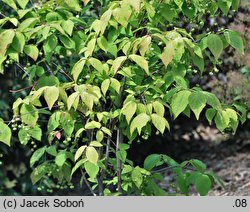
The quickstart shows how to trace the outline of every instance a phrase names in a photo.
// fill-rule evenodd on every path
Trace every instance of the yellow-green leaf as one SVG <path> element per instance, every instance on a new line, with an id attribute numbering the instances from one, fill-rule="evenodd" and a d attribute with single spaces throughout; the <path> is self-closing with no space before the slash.
<path id="1" fill-rule="evenodd" d="M 16 33 L 11 45 L 12 47 L 13 48 L 20 53 L 22 53 L 24 48 L 25 42 L 25 38 L 23 34 L 19 32 L 16 32 Z"/>
<path id="2" fill-rule="evenodd" d="M 76 110 L 78 106 L 79 100 L 79 92 L 76 92 L 72 94 L 68 97 L 67 102 L 67 106 L 69 111 L 70 110 L 72 106 L 73 105 L 75 109 Z"/>
<path id="3" fill-rule="evenodd" d="M 136 102 L 132 101 L 130 101 L 124 105 L 121 111 L 122 114 L 124 114 L 128 123 L 129 124 L 132 118 L 136 111 L 137 107 L 137 106 Z"/>
<path id="4" fill-rule="evenodd" d="M 0 141 L 9 146 L 10 146 L 11 136 L 11 131 L 7 124 L 5 124 L 0 118 Z"/>
<path id="5" fill-rule="evenodd" d="M 121 56 L 117 58 L 113 61 L 113 63 L 112 67 L 115 73 L 119 70 L 123 63 L 126 61 L 127 57 L 125 56 Z"/>
<path id="6" fill-rule="evenodd" d="M 59 89 L 56 87 L 54 86 L 51 86 L 47 87 L 44 91 L 44 95 L 45 101 L 46 101 L 49 108 L 51 110 L 53 106 L 58 99 L 59 95 Z"/>
<path id="7" fill-rule="evenodd" d="M 143 58 L 144 57 L 137 55 L 133 54 L 128 57 L 132 60 L 139 66 L 143 69 L 144 69 L 147 74 L 149 75 L 149 72 L 148 61 Z"/>
<path id="8" fill-rule="evenodd" d="M 87 59 L 83 58 L 81 59 L 76 63 L 72 69 L 72 74 L 75 81 L 77 81 L 78 78 L 80 74 L 81 73 L 84 66 L 86 62 L 86 60 Z"/>
<path id="9" fill-rule="evenodd" d="M 174 42 L 168 42 L 162 53 L 161 58 L 161 59 L 165 66 L 168 66 L 171 61 L 173 60 L 175 53 L 175 49 L 173 43 Z"/>
<path id="10" fill-rule="evenodd" d="M 39 52 L 38 48 L 34 45 L 25 45 L 24 48 L 25 55 L 26 54 L 30 57 L 35 61 L 37 60 Z"/>
<path id="11" fill-rule="evenodd" d="M 61 25 L 64 31 L 70 36 L 71 36 L 73 31 L 74 25 L 74 23 L 70 20 L 65 20 L 67 21 L 63 21 Z"/>
<path id="12" fill-rule="evenodd" d="M 110 85 L 110 79 L 106 79 L 102 82 L 101 87 L 101 89 L 104 95 L 105 96 L 108 89 Z"/>
<path id="13" fill-rule="evenodd" d="M 102 73 L 103 69 L 103 65 L 101 61 L 95 58 L 91 58 L 88 60 L 91 65 L 99 72 Z"/>
<path id="14" fill-rule="evenodd" d="M 150 119 L 149 115 L 146 114 L 146 113 L 142 113 L 138 115 L 133 119 L 132 123 L 131 121 L 130 130 L 131 135 L 135 130 L 136 129 L 137 129 L 140 136 L 141 132 L 141 129 L 145 126 L 146 126 L 148 122 Z"/>
<path id="15" fill-rule="evenodd" d="M 87 147 L 85 144 L 84 146 L 82 146 L 79 148 L 78 149 L 75 154 L 74 160 L 76 161 L 80 158 Z"/>
<path id="16" fill-rule="evenodd" d="M 163 134 L 165 130 L 166 126 L 169 130 L 170 128 L 169 123 L 167 121 L 164 117 L 160 116 L 157 114 L 152 114 L 151 117 L 153 125 L 155 126 L 157 130 L 158 130 Z"/>
<path id="17" fill-rule="evenodd" d="M 99 157 L 97 152 L 95 148 L 94 147 L 90 147 L 90 146 L 86 148 L 86 156 L 88 160 L 89 161 L 94 164 L 97 164 L 98 160 Z"/>
<path id="18" fill-rule="evenodd" d="M 16 4 L 14 0 L 1 0 L 8 5 L 16 11 L 17 9 L 17 8 Z"/>
<path id="19" fill-rule="evenodd" d="M 7 29 L 9 30 L 5 30 L 1 33 L 0 34 L 0 57 L 5 55 L 6 52 L 8 47 L 12 42 L 15 35 L 15 31 L 11 29 Z"/>
<path id="20" fill-rule="evenodd" d="M 29 1 L 30 0 L 17 0 L 17 2 L 22 9 L 25 9 L 26 6 Z"/>
<path id="21" fill-rule="evenodd" d="M 95 121 L 90 121 L 92 122 L 88 122 L 85 126 L 85 129 L 94 129 L 99 128 L 97 129 L 101 128 L 101 124 L 100 123 Z"/>

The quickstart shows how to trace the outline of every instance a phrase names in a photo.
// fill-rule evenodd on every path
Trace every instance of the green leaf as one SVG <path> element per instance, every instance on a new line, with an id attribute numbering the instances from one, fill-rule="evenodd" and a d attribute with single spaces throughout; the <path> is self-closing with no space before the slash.
<path id="1" fill-rule="evenodd" d="M 161 155 L 157 154 L 152 154 L 148 156 L 147 157 L 144 161 L 144 168 L 149 171 L 156 167 L 159 162 L 161 161 Z"/>
<path id="2" fill-rule="evenodd" d="M 99 171 L 99 167 L 95 164 L 88 161 L 84 163 L 84 167 L 87 173 L 90 177 L 91 179 L 95 179 Z"/>
<path id="3" fill-rule="evenodd" d="M 100 123 L 95 121 L 90 121 L 92 122 L 88 122 L 85 126 L 85 129 L 94 129 L 99 128 L 97 129 L 101 128 L 101 124 Z"/>
<path id="4" fill-rule="evenodd" d="M 137 106 L 136 102 L 132 101 L 130 101 L 126 103 L 123 107 L 121 111 L 122 114 L 124 114 L 128 123 L 129 124 L 132 118 L 136 111 L 137 107 Z"/>
<path id="5" fill-rule="evenodd" d="M 1 0 L 8 5 L 16 11 L 17 9 L 16 2 L 15 4 L 14 0 Z"/>
<path id="6" fill-rule="evenodd" d="M 207 38 L 207 41 L 208 47 L 214 56 L 216 60 L 217 59 L 218 59 L 221 54 L 223 50 L 223 43 L 220 37 L 221 36 L 219 36 L 215 34 L 209 34 Z"/>
<path id="7" fill-rule="evenodd" d="M 66 135 L 69 137 L 71 136 L 74 130 L 74 124 L 76 120 L 74 120 L 71 114 L 67 112 L 61 112 L 60 121 L 60 123 Z"/>
<path id="8" fill-rule="evenodd" d="M 190 163 L 200 172 L 204 172 L 206 169 L 206 165 L 201 161 L 196 159 L 192 159 L 191 161 L 190 159 Z"/>
<path id="9" fill-rule="evenodd" d="M 194 113 L 196 117 L 197 121 L 198 120 L 201 112 L 205 106 L 206 104 L 206 99 L 203 93 L 199 91 L 194 91 L 189 97 L 188 102 L 189 100 L 189 105 L 191 109 Z"/>
<path id="10" fill-rule="evenodd" d="M 38 149 L 33 153 L 33 154 L 30 160 L 30 166 L 32 167 L 36 162 L 40 160 L 40 159 L 44 154 L 46 150 L 46 146 L 43 147 Z"/>
<path id="11" fill-rule="evenodd" d="M 44 95 L 45 101 L 46 101 L 49 108 L 51 110 L 56 101 L 58 100 L 59 96 L 59 89 L 55 86 L 51 86 L 47 87 L 44 91 Z"/>
<path id="12" fill-rule="evenodd" d="M 20 31 L 21 32 L 27 29 L 32 27 L 37 23 L 38 19 L 39 18 L 28 18 L 26 19 L 18 26 L 17 31 Z"/>
<path id="13" fill-rule="evenodd" d="M 38 119 L 39 118 L 37 109 L 32 105 L 23 104 L 20 111 L 21 115 L 21 118 L 23 122 L 24 123 L 32 127 L 35 127 L 36 124 Z"/>
<path id="14" fill-rule="evenodd" d="M 81 59 L 76 63 L 72 69 L 72 71 L 71 71 L 74 79 L 76 82 L 78 78 L 81 73 L 84 66 L 86 62 L 86 60 L 87 59 L 83 58 Z"/>
<path id="15" fill-rule="evenodd" d="M 25 42 L 25 38 L 23 34 L 19 32 L 16 32 L 16 33 L 11 45 L 12 47 L 13 48 L 20 53 L 22 53 L 24 48 Z"/>
<path id="16" fill-rule="evenodd" d="M 135 130 L 136 129 L 137 129 L 140 136 L 141 132 L 141 129 L 145 126 L 146 126 L 150 119 L 150 116 L 145 113 L 140 113 L 142 114 L 137 115 L 133 120 L 131 123 L 130 128 L 130 132 L 132 135 Z"/>
<path id="17" fill-rule="evenodd" d="M 180 8 L 178 9 L 182 9 L 182 6 L 184 1 L 182 0 L 174 0 L 175 4 Z"/>
<path id="18" fill-rule="evenodd" d="M 119 56 L 121 57 L 117 57 L 113 62 L 112 69 L 113 69 L 115 73 L 120 69 L 123 64 L 127 59 L 127 56 Z"/>
<path id="19" fill-rule="evenodd" d="M 46 152 L 51 155 L 55 157 L 57 156 L 57 151 L 55 146 L 51 146 L 47 148 L 46 147 Z"/>
<path id="20" fill-rule="evenodd" d="M 157 114 L 152 114 L 151 117 L 153 125 L 155 126 L 157 130 L 158 130 L 163 134 L 165 130 L 166 126 L 169 130 L 170 128 L 169 123 L 167 121 L 164 117 L 160 116 Z"/>
<path id="21" fill-rule="evenodd" d="M 39 52 L 38 48 L 34 45 L 25 45 L 24 48 L 25 55 L 26 54 L 30 57 L 35 61 L 37 60 Z"/>
<path id="22" fill-rule="evenodd" d="M 207 194 L 210 189 L 212 185 L 212 183 L 208 175 L 204 174 L 201 174 L 197 175 L 197 176 L 195 180 L 195 187 L 197 191 L 198 191 L 201 196 L 203 196 L 207 195 Z"/>
<path id="23" fill-rule="evenodd" d="M 82 9 L 80 5 L 79 6 L 79 1 L 77 0 L 64 0 L 64 1 L 68 6 L 70 8 L 78 12 Z"/>
<path id="24" fill-rule="evenodd" d="M 45 55 L 46 55 L 50 53 L 56 48 L 58 41 L 57 37 L 53 34 L 50 36 L 49 36 L 43 46 L 43 51 L 44 49 Z"/>
<path id="25" fill-rule="evenodd" d="M 229 118 L 225 113 L 225 111 L 221 111 L 223 112 L 217 112 L 216 117 L 215 115 L 215 120 L 216 126 L 222 133 L 226 127 L 227 129 L 227 127 L 229 123 Z"/>
<path id="26" fill-rule="evenodd" d="M 228 109 L 225 109 L 225 111 L 228 117 L 234 121 L 238 122 L 236 121 L 238 121 L 238 117 L 236 111 L 230 108 L 226 108 Z"/>
<path id="27" fill-rule="evenodd" d="M 39 141 L 41 141 L 42 133 L 41 127 L 40 129 L 38 126 L 35 126 L 35 127 L 28 130 L 28 134 L 35 139 Z"/>
<path id="28" fill-rule="evenodd" d="M 118 159 L 122 161 L 122 163 L 125 163 L 127 156 L 127 152 L 123 150 L 120 150 L 116 152 L 116 155 Z"/>
<path id="29" fill-rule="evenodd" d="M 175 118 L 177 118 L 178 117 L 180 113 L 184 111 L 188 104 L 188 101 L 190 94 L 191 96 L 191 92 L 188 90 L 184 90 L 179 92 L 173 96 L 171 104 L 171 108 Z"/>
<path id="30" fill-rule="evenodd" d="M 232 0 L 218 0 L 218 5 L 219 7 L 225 15 L 227 15 L 230 8 L 232 4 Z"/>
<path id="31" fill-rule="evenodd" d="M 241 1 L 242 0 L 232 0 L 232 9 L 237 11 L 239 8 Z"/>
<path id="32" fill-rule="evenodd" d="M 19 140 L 22 145 L 27 145 L 27 143 L 28 143 L 30 139 L 28 134 L 26 130 L 24 129 L 20 129 L 18 133 L 18 138 Z"/>
<path id="33" fill-rule="evenodd" d="M 70 36 L 71 36 L 73 31 L 74 25 L 74 23 L 70 20 L 65 20 L 67 21 L 63 21 L 61 25 L 64 31 Z"/>
<path id="34" fill-rule="evenodd" d="M 25 9 L 26 6 L 29 1 L 30 0 L 17 0 L 17 2 L 22 9 Z"/>
<path id="35" fill-rule="evenodd" d="M 79 148 L 78 149 L 75 154 L 74 160 L 76 161 L 80 158 L 87 147 L 85 144 L 84 146 L 82 146 Z"/>
<path id="36" fill-rule="evenodd" d="M 205 115 L 210 125 L 212 124 L 212 121 L 216 113 L 216 110 L 212 108 L 208 108 L 210 109 L 207 109 Z"/>
<path id="37" fill-rule="evenodd" d="M 103 51 L 107 52 L 108 48 L 108 43 L 107 39 L 103 36 L 102 36 L 98 38 L 97 41 L 98 45 Z"/>
<path id="38" fill-rule="evenodd" d="M 90 58 L 88 61 L 94 68 L 95 69 L 99 72 L 102 73 L 103 71 L 103 65 L 101 61 L 95 58 Z"/>
<path id="39" fill-rule="evenodd" d="M 75 172 L 78 168 L 80 168 L 86 161 L 87 163 L 87 159 L 83 159 L 79 161 L 78 161 L 73 168 L 71 172 L 71 177 Z"/>
<path id="40" fill-rule="evenodd" d="M 244 44 L 242 39 L 239 33 L 235 31 L 229 30 L 225 32 L 224 31 L 224 35 L 225 37 L 227 42 L 240 53 L 243 55 L 244 53 Z"/>
<path id="41" fill-rule="evenodd" d="M 219 100 L 214 94 L 209 92 L 203 91 L 203 94 L 205 94 L 206 100 L 208 105 L 209 105 L 215 109 L 217 110 L 221 109 L 221 104 Z"/>
<path id="42" fill-rule="evenodd" d="M 131 177 L 132 177 L 132 181 L 134 182 L 138 189 L 139 187 L 140 189 L 140 185 L 141 186 L 143 181 L 143 177 L 139 168 L 140 167 L 136 167 L 132 172 Z"/>
<path id="43" fill-rule="evenodd" d="M 109 87 L 110 83 L 110 79 L 106 79 L 102 82 L 101 87 L 102 93 L 103 93 L 105 97 L 106 95 L 106 93 Z"/>
<path id="44" fill-rule="evenodd" d="M 50 133 L 57 128 L 60 124 L 61 115 L 61 111 L 57 111 L 51 115 L 48 123 L 48 133 Z"/>
<path id="45" fill-rule="evenodd" d="M 9 30 L 4 30 L 4 31 L 0 33 L 0 57 L 5 55 L 6 52 L 8 47 L 12 42 L 15 35 L 15 31 L 11 29 L 7 29 Z"/>
<path id="46" fill-rule="evenodd" d="M 0 141 L 9 146 L 10 146 L 11 136 L 11 131 L 9 127 L 0 119 Z"/>
<path id="47" fill-rule="evenodd" d="M 99 157 L 97 152 L 95 148 L 93 147 L 87 147 L 86 150 L 86 156 L 89 162 L 94 163 L 92 164 L 97 164 L 98 159 Z"/>
<path id="48" fill-rule="evenodd" d="M 75 44 L 74 40 L 73 40 L 69 37 L 65 35 L 60 35 L 59 38 L 60 40 L 67 49 L 75 49 L 76 45 L 75 47 Z"/>
<path id="49" fill-rule="evenodd" d="M 144 69 L 147 74 L 149 75 L 149 72 L 148 61 L 143 58 L 144 57 L 137 55 L 133 54 L 128 57 L 132 60 L 139 66 L 143 69 Z"/>
<path id="50" fill-rule="evenodd" d="M 56 165 L 59 165 L 57 166 L 62 167 L 66 161 L 67 159 L 67 155 L 65 151 L 62 151 L 56 156 L 55 161 Z"/>
<path id="51" fill-rule="evenodd" d="M 48 167 L 51 166 L 47 163 L 49 162 L 46 162 L 42 164 L 35 168 L 31 174 L 31 180 L 33 185 L 35 184 L 43 178 L 41 177 L 45 177 L 44 176 L 48 171 Z"/>

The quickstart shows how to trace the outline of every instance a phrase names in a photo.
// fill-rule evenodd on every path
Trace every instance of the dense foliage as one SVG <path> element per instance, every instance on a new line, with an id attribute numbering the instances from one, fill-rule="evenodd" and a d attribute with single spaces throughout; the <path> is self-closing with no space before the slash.
<path id="1" fill-rule="evenodd" d="M 190 22 L 202 28 L 204 24 L 203 18 L 207 15 L 214 16 L 221 13 L 227 15 L 230 9 L 238 10 L 239 0 L 186 0 L 158 0 L 84 1 L 72 0 L 40 1 L 33 3 L 27 0 L 3 0 L 7 7 L 12 9 L 12 17 L 1 11 L 0 27 L 0 72 L 3 73 L 13 66 L 23 73 L 23 77 L 31 85 L 24 90 L 31 90 L 26 97 L 17 99 L 13 105 L 13 118 L 10 122 L 0 121 L 0 141 L 11 146 L 11 130 L 18 135 L 20 143 L 24 145 L 32 145 L 35 150 L 30 160 L 30 166 L 35 168 L 30 177 L 35 185 L 39 181 L 45 182 L 49 188 L 53 181 L 70 182 L 74 173 L 81 172 L 81 183 L 85 182 L 94 195 L 98 189 L 98 195 L 126 194 L 131 195 L 166 195 L 156 182 L 164 179 L 158 171 L 165 166 L 172 169 L 176 177 L 176 191 L 188 195 L 190 186 L 194 184 L 197 191 L 202 195 L 206 195 L 217 176 L 206 171 L 206 167 L 201 161 L 193 159 L 179 164 L 168 156 L 156 154 L 148 156 L 145 160 L 144 167 L 139 167 L 127 158 L 127 151 L 134 140 L 146 139 L 153 133 L 165 133 L 170 127 L 167 117 L 177 118 L 182 112 L 190 118 L 192 111 L 198 120 L 202 110 L 210 124 L 214 121 L 219 131 L 231 130 L 235 132 L 240 121 L 244 123 L 246 110 L 241 104 L 234 102 L 230 105 L 222 104 L 215 95 L 196 86 L 190 87 L 189 79 L 194 75 L 203 73 L 206 64 L 210 63 L 216 71 L 220 56 L 224 49 L 230 46 L 234 48 L 240 53 L 244 53 L 243 41 L 236 31 L 224 29 L 216 32 L 208 30 L 203 34 L 192 36 L 193 29 L 186 31 L 182 23 Z M 41 131 L 47 126 L 46 131 Z"/>

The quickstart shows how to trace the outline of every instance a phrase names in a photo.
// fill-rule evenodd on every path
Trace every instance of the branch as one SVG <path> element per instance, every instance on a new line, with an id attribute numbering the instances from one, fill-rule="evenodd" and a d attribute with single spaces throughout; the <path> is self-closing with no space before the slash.
<path id="1" fill-rule="evenodd" d="M 90 191 L 93 196 L 97 196 L 93 190 L 86 177 L 84 171 L 83 173 L 83 169 L 80 167 L 81 174 L 85 183 L 86 184 Z"/>

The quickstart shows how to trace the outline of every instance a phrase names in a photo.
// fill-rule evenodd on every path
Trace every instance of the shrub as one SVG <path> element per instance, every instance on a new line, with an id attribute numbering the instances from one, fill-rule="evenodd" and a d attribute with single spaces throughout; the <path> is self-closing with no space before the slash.
<path id="1" fill-rule="evenodd" d="M 170 130 L 169 121 L 165 118 L 170 116 L 175 119 L 182 113 L 189 117 L 192 111 L 198 120 L 202 110 L 210 124 L 214 121 L 219 131 L 230 130 L 235 132 L 240 121 L 244 122 L 244 106 L 235 103 L 228 105 L 222 104 L 214 94 L 203 90 L 199 86 L 189 87 L 190 76 L 203 73 L 205 63 L 211 63 L 215 69 L 223 49 L 230 45 L 243 55 L 244 49 L 243 42 L 237 31 L 223 29 L 218 32 L 206 31 L 208 33 L 192 36 L 193 28 L 188 31 L 180 27 L 184 21 L 203 28 L 203 17 L 208 14 L 214 16 L 220 13 L 227 15 L 230 8 L 238 10 L 239 0 L 213 1 L 207 0 L 201 1 L 167 0 L 163 1 L 151 0 L 92 1 L 64 0 L 31 2 L 24 0 L 4 0 L 5 5 L 11 8 L 11 15 L 0 13 L 3 17 L 0 21 L 0 73 L 15 67 L 22 73 L 22 79 L 26 79 L 31 86 L 24 90 L 31 90 L 25 98 L 18 98 L 13 105 L 13 119 L 9 122 L 0 121 L 0 141 L 10 146 L 11 136 L 10 124 L 12 124 L 12 131 L 17 132 L 20 143 L 24 145 L 33 145 L 34 152 L 30 160 L 30 166 L 34 169 L 31 175 L 32 184 L 45 180 L 49 187 L 53 185 L 52 181 L 70 182 L 76 171 L 81 173 L 80 183 L 84 181 L 94 196 L 97 191 L 99 195 L 166 195 L 156 182 L 164 179 L 160 173 L 161 167 L 171 168 L 175 174 L 177 191 L 188 196 L 189 188 L 193 183 L 200 195 L 206 195 L 217 177 L 212 173 L 206 171 L 206 167 L 201 161 L 193 159 L 180 164 L 165 155 L 154 154 L 147 157 L 143 167 L 136 166 L 126 155 L 131 143 L 139 137 L 146 139 L 153 133 L 158 132 L 164 134 L 166 130 Z"/>

